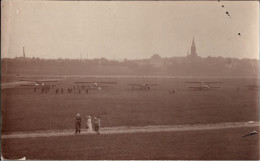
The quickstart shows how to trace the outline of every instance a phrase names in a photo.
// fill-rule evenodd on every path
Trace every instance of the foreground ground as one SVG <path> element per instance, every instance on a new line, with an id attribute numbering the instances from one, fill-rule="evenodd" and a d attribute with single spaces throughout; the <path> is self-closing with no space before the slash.
<path id="1" fill-rule="evenodd" d="M 55 137 L 32 138 L 14 139 L 2 139 L 3 157 L 10 159 L 21 158 L 25 156 L 28 159 L 48 159 L 57 160 L 69 159 L 74 160 L 97 159 L 169 159 L 207 159 L 214 160 L 218 159 L 237 160 L 247 160 L 245 159 L 255 160 L 259 160 L 259 135 L 255 135 L 247 137 L 240 137 L 256 129 L 256 127 L 244 127 L 242 128 L 222 129 L 214 130 L 192 131 L 168 132 L 142 133 L 99 135 L 79 135 Z"/>
<path id="2" fill-rule="evenodd" d="M 105 134 L 115 134 L 134 133 L 142 133 L 161 132 L 165 132 L 184 131 L 188 131 L 207 130 L 224 129 L 228 129 L 246 127 L 255 127 L 257 130 L 260 124 L 257 122 L 249 121 L 251 122 L 236 122 L 226 123 L 204 124 L 182 125 L 164 125 L 136 126 L 138 127 L 132 126 L 108 127 L 102 128 L 100 129 L 100 133 L 104 135 Z M 70 136 L 75 134 L 75 129 L 64 129 L 62 130 L 48 130 L 29 132 L 15 132 L 7 134 L 3 134 L 1 137 L 2 139 L 19 138 L 29 138 L 44 137 L 65 136 Z M 80 134 L 77 135 L 91 135 L 96 134 L 96 131 L 88 132 L 86 129 L 82 128 Z"/>

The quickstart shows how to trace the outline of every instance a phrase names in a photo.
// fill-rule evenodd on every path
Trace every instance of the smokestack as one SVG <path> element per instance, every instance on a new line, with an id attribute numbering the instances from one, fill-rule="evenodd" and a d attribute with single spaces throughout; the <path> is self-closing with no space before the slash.
<path id="1" fill-rule="evenodd" d="M 25 51 L 23 46 L 23 58 L 25 58 Z"/>

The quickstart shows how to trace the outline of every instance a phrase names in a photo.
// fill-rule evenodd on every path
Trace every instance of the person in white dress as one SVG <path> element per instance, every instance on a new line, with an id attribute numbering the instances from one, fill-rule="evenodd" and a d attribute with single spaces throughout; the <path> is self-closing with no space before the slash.
<path id="1" fill-rule="evenodd" d="M 87 117 L 86 128 L 88 133 L 91 133 L 92 131 L 92 127 L 91 116 L 85 116 Z"/>

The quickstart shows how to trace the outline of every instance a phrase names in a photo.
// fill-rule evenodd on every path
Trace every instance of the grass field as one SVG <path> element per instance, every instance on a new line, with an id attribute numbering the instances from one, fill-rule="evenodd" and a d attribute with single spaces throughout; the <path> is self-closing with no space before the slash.
<path id="1" fill-rule="evenodd" d="M 227 122 L 237 122 L 254 120 L 258 120 L 259 116 L 258 103 L 259 105 L 258 90 L 252 91 L 242 87 L 238 93 L 237 86 L 244 84 L 246 85 L 256 80 L 247 79 L 219 80 L 223 81 L 221 89 L 196 92 L 189 90 L 184 82 L 190 79 L 127 78 L 99 78 L 98 81 L 117 81 L 118 85 L 112 85 L 106 89 L 102 90 L 90 90 L 87 95 L 84 90 L 80 95 L 76 89 L 72 94 L 65 93 L 56 95 L 55 89 L 51 89 L 47 94 L 43 93 L 39 90 L 35 94 L 32 88 L 25 88 L 19 87 L 12 89 L 2 90 L 1 97 L 3 127 L 1 132 L 5 133 L 19 131 L 30 131 L 56 129 L 67 129 L 74 128 L 74 118 L 77 113 L 80 113 L 84 123 L 86 115 L 97 116 L 101 116 L 102 127 L 121 126 L 165 125 L 184 124 L 189 124 Z M 143 82 L 160 83 L 161 85 L 157 87 L 152 87 L 151 91 L 131 90 L 127 83 Z M 72 87 L 74 80 L 70 79 L 66 79 L 60 82 L 59 88 Z M 173 95 L 169 95 L 168 90 L 174 87 L 177 92 Z"/>
<path id="2" fill-rule="evenodd" d="M 203 159 L 212 160 L 222 159 L 229 160 L 259 160 L 259 135 L 255 135 L 244 138 L 240 136 L 257 129 L 251 128 L 237 128 L 235 129 L 224 129 L 220 130 L 198 131 L 176 132 L 141 133 L 133 134 L 93 135 L 81 135 L 58 137 L 22 139 L 3 139 L 2 145 L 4 158 L 14 159 L 21 158 L 25 156 L 29 159 L 43 159 L 62 160 L 67 159 L 72 160 L 101 159 L 194 159 L 199 160 Z"/>
<path id="3" fill-rule="evenodd" d="M 101 116 L 101 127 L 133 126 L 162 125 L 206 124 L 210 123 L 233 122 L 259 121 L 259 97 L 258 90 L 248 90 L 242 86 L 248 85 L 257 84 L 258 79 L 242 78 L 160 78 L 137 77 L 101 77 L 97 78 L 65 79 L 59 81 L 57 88 L 69 88 L 75 85 L 73 81 L 116 81 L 117 84 L 101 90 L 90 89 L 87 95 L 84 90 L 79 94 L 78 90 L 73 90 L 72 94 L 68 94 L 66 90 L 63 94 L 55 94 L 55 89 L 51 89 L 49 93 L 43 93 L 39 90 L 35 94 L 32 88 L 18 87 L 11 89 L 1 90 L 2 133 L 7 134 L 11 132 L 33 131 L 44 130 L 57 130 L 70 129 L 74 128 L 74 120 L 77 113 L 81 114 L 84 127 L 86 120 L 85 115 L 97 116 Z M 141 133 L 131 134 L 95 135 L 87 135 L 24 139 L 2 139 L 2 148 L 4 157 L 11 159 L 20 158 L 25 156 L 29 159 L 241 159 L 259 159 L 259 134 L 242 139 L 241 135 L 247 134 L 253 130 L 259 131 L 259 129 L 248 128 L 242 128 L 215 130 L 176 132 Z M 222 81 L 220 89 L 196 92 L 188 89 L 189 84 L 185 83 L 187 81 L 199 81 L 197 80 L 210 81 Z M 149 91 L 133 90 L 126 84 L 131 83 L 145 83 L 158 83 L 161 85 L 153 88 Z M 177 92 L 174 94 L 168 94 L 173 87 Z M 11 80 L 14 81 L 18 78 L 7 78 L 7 82 Z"/>

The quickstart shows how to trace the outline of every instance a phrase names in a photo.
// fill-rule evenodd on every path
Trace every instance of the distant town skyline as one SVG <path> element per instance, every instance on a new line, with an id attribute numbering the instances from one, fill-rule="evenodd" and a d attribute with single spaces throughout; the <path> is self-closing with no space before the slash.
<path id="1" fill-rule="evenodd" d="M 196 44 L 196 52 L 198 56 L 205 57 L 210 56 L 214 57 L 249 58 L 259 59 L 259 3 L 255 1 L 246 2 L 242 1 L 219 1 L 174 1 L 109 1 L 105 2 L 75 1 L 64 2 L 52 1 L 47 1 L 1 0 L 2 16 L 2 47 L 1 52 L 2 58 L 7 57 L 11 58 L 16 57 L 22 57 L 25 52 L 26 57 L 78 59 L 76 58 L 89 59 L 104 57 L 111 60 L 134 59 L 146 59 L 155 54 L 159 54 L 162 58 L 169 57 L 187 56 L 188 52 L 191 52 L 191 47 L 194 36 Z"/>

